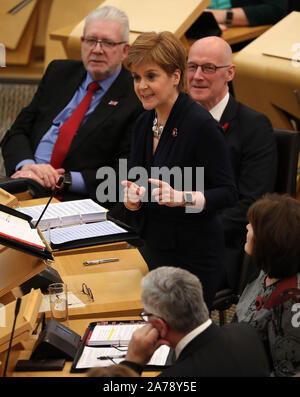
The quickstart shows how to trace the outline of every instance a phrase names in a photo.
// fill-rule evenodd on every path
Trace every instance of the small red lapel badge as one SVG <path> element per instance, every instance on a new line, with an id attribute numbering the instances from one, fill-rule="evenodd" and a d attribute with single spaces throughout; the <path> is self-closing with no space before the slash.
<path id="1" fill-rule="evenodd" d="M 119 103 L 116 101 L 111 100 L 108 104 L 108 105 L 115 106 Z"/>
<path id="2" fill-rule="evenodd" d="M 256 302 L 255 301 L 256 311 L 259 311 L 261 309 L 262 305 L 262 296 L 258 296 Z"/>
<path id="3" fill-rule="evenodd" d="M 172 132 L 172 136 L 175 137 L 178 135 L 178 131 L 177 128 L 174 128 Z"/>
<path id="4" fill-rule="evenodd" d="M 226 131 L 227 130 L 229 125 L 227 121 L 221 128 L 222 128 L 225 133 Z"/>

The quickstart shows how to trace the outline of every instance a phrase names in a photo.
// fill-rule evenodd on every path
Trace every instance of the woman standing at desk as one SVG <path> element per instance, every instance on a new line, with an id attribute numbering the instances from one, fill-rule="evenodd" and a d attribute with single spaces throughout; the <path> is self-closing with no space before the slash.
<path id="1" fill-rule="evenodd" d="M 216 291 L 222 266 L 224 244 L 222 226 L 216 211 L 233 204 L 236 198 L 235 189 L 224 139 L 215 121 L 207 111 L 185 94 L 186 52 L 181 42 L 171 32 L 145 33 L 138 37 L 130 49 L 126 63 L 133 76 L 135 92 L 146 110 L 137 120 L 134 133 L 129 168 L 132 172 L 134 167 L 142 167 L 147 176 L 142 184 L 140 180 L 122 182 L 125 187 L 125 207 L 136 215 L 140 235 L 145 244 L 140 250 L 150 270 L 160 266 L 177 266 L 187 269 L 199 277 L 203 285 L 206 303 L 210 308 Z M 203 166 L 204 176 L 199 172 Z"/>

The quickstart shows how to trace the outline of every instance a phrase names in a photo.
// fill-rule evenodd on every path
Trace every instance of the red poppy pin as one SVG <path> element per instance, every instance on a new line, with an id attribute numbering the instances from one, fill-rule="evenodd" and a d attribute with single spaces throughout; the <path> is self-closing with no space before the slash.
<path id="1" fill-rule="evenodd" d="M 177 128 L 174 128 L 172 131 L 172 136 L 175 137 L 178 135 L 178 131 Z"/>
<path id="2" fill-rule="evenodd" d="M 262 296 L 258 296 L 256 302 L 255 301 L 256 311 L 259 311 L 261 309 L 262 305 Z"/>
<path id="3" fill-rule="evenodd" d="M 108 105 L 115 106 L 118 104 L 118 101 L 115 101 L 111 100 L 108 104 Z"/>
<path id="4" fill-rule="evenodd" d="M 223 129 L 223 132 L 227 132 L 225 131 L 227 130 L 229 125 L 227 121 L 224 125 L 223 124 L 221 128 Z"/>

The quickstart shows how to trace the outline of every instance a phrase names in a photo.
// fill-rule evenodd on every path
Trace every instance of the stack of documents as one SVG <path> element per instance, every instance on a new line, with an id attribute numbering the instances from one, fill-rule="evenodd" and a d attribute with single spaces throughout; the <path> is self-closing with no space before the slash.
<path id="1" fill-rule="evenodd" d="M 49 204 L 49 205 L 39 223 L 39 228 L 44 232 L 44 236 L 53 250 L 60 250 L 78 248 L 93 245 L 123 241 L 137 237 L 135 231 L 130 231 L 130 227 L 115 219 L 109 218 L 107 209 L 90 199 L 83 199 Z M 25 207 L 18 210 L 31 219 L 31 224 L 35 225 L 44 209 L 45 205 L 37 205 L 39 206 Z"/>
<path id="2" fill-rule="evenodd" d="M 102 221 L 106 219 L 107 209 L 90 199 L 85 199 L 83 200 L 78 200 L 55 203 L 50 204 L 44 214 L 39 224 L 40 229 L 44 231 L 50 228 L 60 227 L 85 223 Z M 32 224 L 35 225 L 44 209 L 46 205 L 39 205 L 19 209 L 19 211 L 31 217 L 32 219 Z"/>

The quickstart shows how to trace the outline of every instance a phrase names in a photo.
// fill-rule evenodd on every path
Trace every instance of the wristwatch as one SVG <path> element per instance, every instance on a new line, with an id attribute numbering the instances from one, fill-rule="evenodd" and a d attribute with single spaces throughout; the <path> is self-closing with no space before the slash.
<path id="1" fill-rule="evenodd" d="M 72 177 L 70 172 L 67 172 L 63 174 L 63 178 L 64 178 L 61 190 L 59 191 L 63 192 L 67 192 L 70 188 L 72 184 Z"/>
<path id="2" fill-rule="evenodd" d="M 184 205 L 186 206 L 193 205 L 193 197 L 192 193 L 184 192 Z"/>
<path id="3" fill-rule="evenodd" d="M 226 19 L 225 21 L 226 25 L 230 25 L 232 24 L 233 16 L 233 12 L 230 8 L 228 11 L 227 9 L 226 15 Z"/>

